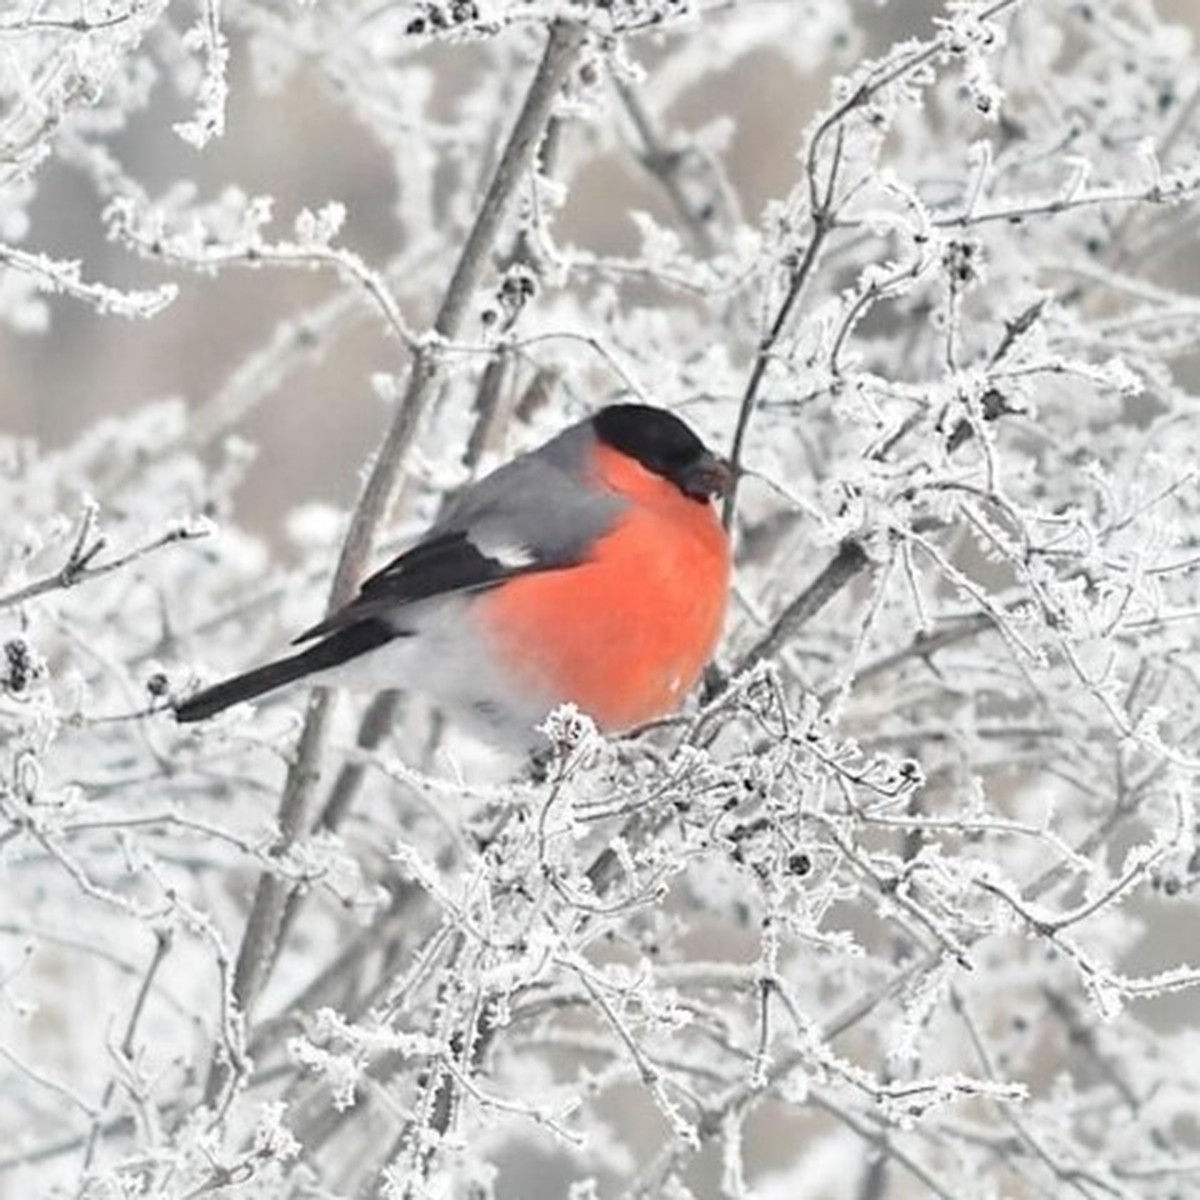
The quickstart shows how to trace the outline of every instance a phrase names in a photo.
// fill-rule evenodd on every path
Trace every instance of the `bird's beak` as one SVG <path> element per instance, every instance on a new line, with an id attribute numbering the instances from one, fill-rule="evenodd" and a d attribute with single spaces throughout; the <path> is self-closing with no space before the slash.
<path id="1" fill-rule="evenodd" d="M 715 496 L 724 496 L 732 486 L 734 474 L 732 466 L 726 459 L 706 450 L 703 455 L 687 469 L 681 485 L 686 494 L 698 500 L 707 500 Z"/>

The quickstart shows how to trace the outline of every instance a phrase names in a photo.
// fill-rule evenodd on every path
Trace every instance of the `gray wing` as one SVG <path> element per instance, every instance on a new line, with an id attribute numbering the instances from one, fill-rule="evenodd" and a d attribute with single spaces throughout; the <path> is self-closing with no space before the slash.
<path id="1" fill-rule="evenodd" d="M 542 448 L 513 460 L 464 491 L 421 540 L 365 580 L 356 599 L 295 639 L 300 643 L 367 620 L 385 620 L 397 633 L 404 632 L 403 610 L 409 606 L 443 595 L 483 590 L 520 575 L 568 568 L 585 561 L 590 547 L 613 526 L 626 504 L 616 494 L 585 485 L 587 457 L 595 442 L 588 422 L 569 428 Z"/>

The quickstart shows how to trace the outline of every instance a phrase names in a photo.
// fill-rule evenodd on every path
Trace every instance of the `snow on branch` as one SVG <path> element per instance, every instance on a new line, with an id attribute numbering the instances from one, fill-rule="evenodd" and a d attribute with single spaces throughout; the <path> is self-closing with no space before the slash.
<path id="1" fill-rule="evenodd" d="M 43 254 L 32 254 L 10 246 L 0 245 L 0 267 L 29 276 L 37 290 L 50 294 L 62 293 L 92 305 L 101 313 L 133 318 L 149 319 L 156 315 L 174 300 L 178 292 L 176 284 L 165 284 L 150 290 L 125 291 L 102 284 L 82 280 L 80 263 L 55 260 Z"/>
<path id="2" fill-rule="evenodd" d="M 1196 1195 L 1198 957 L 1189 938 L 1200 899 L 1200 486 L 1196 373 L 1200 76 L 1194 37 L 1140 0 L 954 0 L 920 21 L 910 6 L 805 0 L 405 0 L 398 4 L 43 0 L 0 16 L 0 315 L 43 431 L 45 444 L 0 434 L 0 1192 L 73 1196 L 704 1197 L 1117 1196 L 1148 1200 Z M 605 401 L 634 396 L 679 410 L 739 467 L 724 513 L 738 555 L 729 628 L 704 686 L 677 715 L 610 739 L 570 706 L 547 721 L 548 755 L 535 768 L 491 754 L 409 692 L 358 698 L 289 691 L 186 728 L 169 711 L 195 684 L 264 660 L 427 524 L 465 482 Z M 114 412 L 76 421 L 102 370 L 119 381 Z M 121 352 L 85 357 L 117 315 L 141 317 Z M 376 446 L 338 478 L 338 445 L 369 426 Z M 269 489 L 292 514 L 265 535 L 255 499 Z"/>

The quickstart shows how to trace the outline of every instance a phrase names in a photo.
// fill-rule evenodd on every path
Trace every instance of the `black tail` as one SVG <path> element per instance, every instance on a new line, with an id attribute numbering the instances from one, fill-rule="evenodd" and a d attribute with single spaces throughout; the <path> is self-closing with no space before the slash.
<path id="1" fill-rule="evenodd" d="M 239 675 L 198 692 L 175 706 L 175 716 L 178 722 L 193 722 L 208 718 L 236 703 L 251 699 L 309 675 L 342 664 L 401 635 L 381 620 L 365 620 L 342 629 L 306 650 Z"/>

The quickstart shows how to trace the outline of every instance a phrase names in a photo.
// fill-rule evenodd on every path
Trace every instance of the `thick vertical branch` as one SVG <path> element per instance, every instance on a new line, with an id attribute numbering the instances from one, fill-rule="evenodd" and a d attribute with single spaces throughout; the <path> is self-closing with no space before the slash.
<path id="1" fill-rule="evenodd" d="M 578 25 L 560 20 L 552 27 L 543 56 L 477 216 L 458 259 L 433 325 L 435 337 L 420 345 L 414 356 L 405 390 L 350 522 L 331 586 L 329 609 L 345 604 L 365 570 L 377 532 L 385 518 L 424 413 L 435 396 L 444 371 L 440 343 L 457 337 L 515 190 L 529 168 L 563 82 L 582 47 L 586 31 Z M 233 984 L 234 998 L 243 1014 L 250 1011 L 266 983 L 277 949 L 289 888 L 287 882 L 269 871 L 261 876 L 239 952 Z M 284 854 L 309 826 L 321 754 L 326 741 L 331 714 L 330 693 L 317 690 L 310 701 L 294 760 L 288 773 L 278 813 L 279 834 L 274 852 Z M 205 1098 L 210 1105 L 218 1104 L 234 1078 L 229 1064 L 217 1059 L 210 1074 Z"/>

